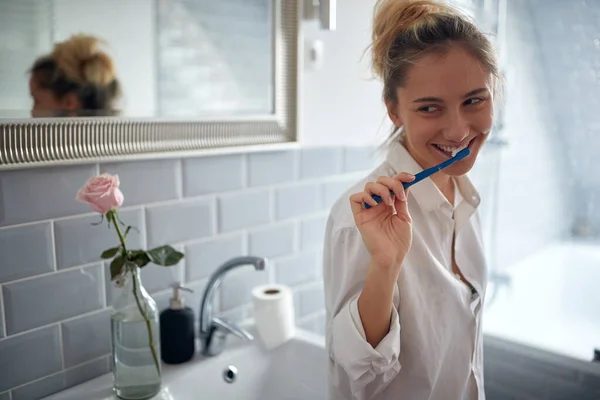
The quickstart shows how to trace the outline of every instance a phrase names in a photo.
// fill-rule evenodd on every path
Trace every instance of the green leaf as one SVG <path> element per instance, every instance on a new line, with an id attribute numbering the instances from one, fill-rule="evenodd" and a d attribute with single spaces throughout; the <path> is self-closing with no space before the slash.
<path id="1" fill-rule="evenodd" d="M 105 250 L 101 255 L 101 257 L 104 259 L 108 259 L 114 257 L 120 249 L 120 247 L 116 247 Z"/>
<path id="2" fill-rule="evenodd" d="M 148 264 L 151 261 L 150 258 L 146 252 L 142 250 L 135 250 L 130 253 L 130 260 L 136 264 L 137 266 L 141 268 Z"/>
<path id="3" fill-rule="evenodd" d="M 126 261 L 124 257 L 120 256 L 113 259 L 110 265 L 111 280 L 114 280 L 114 278 L 120 275 L 121 275 L 123 267 Z"/>
<path id="4" fill-rule="evenodd" d="M 176 250 L 172 246 L 166 245 L 148 251 L 147 254 L 152 262 L 155 264 L 163 266 L 171 266 L 177 264 L 184 256 L 184 254 Z"/>

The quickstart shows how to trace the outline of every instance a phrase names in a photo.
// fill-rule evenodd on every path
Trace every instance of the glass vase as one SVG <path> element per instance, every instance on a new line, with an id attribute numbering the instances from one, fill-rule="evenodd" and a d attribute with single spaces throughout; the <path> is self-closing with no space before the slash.
<path id="1" fill-rule="evenodd" d="M 113 389 L 120 399 L 147 399 L 157 394 L 161 388 L 161 375 L 159 325 L 159 313 L 154 299 L 148 294 L 143 285 L 140 276 L 140 271 L 138 267 L 130 267 L 120 279 L 123 279 L 121 292 L 112 305 L 113 310 L 111 317 Z"/>

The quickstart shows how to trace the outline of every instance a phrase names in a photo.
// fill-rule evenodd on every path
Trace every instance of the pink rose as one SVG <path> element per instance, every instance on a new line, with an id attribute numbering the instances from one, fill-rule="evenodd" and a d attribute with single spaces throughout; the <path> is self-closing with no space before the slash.
<path id="1" fill-rule="evenodd" d="M 89 204 L 94 211 L 104 214 L 121 206 L 125 198 L 119 188 L 119 179 L 117 175 L 111 175 L 105 172 L 104 174 L 90 178 L 78 192 L 76 198 L 78 201 Z"/>

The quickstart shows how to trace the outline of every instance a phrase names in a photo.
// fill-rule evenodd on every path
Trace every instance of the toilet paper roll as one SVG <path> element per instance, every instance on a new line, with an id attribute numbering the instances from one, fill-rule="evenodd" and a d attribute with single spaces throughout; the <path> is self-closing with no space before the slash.
<path id="1" fill-rule="evenodd" d="M 253 288 L 252 292 L 253 302 L 253 313 L 257 330 L 261 339 L 267 350 L 273 349 L 284 343 L 295 335 L 295 319 L 293 299 L 293 295 L 291 289 L 285 285 L 273 284 L 268 284 Z"/>

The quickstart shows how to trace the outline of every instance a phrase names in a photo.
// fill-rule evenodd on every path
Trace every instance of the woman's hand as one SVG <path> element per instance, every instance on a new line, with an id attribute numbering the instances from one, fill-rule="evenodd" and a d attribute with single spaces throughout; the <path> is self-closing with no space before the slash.
<path id="1" fill-rule="evenodd" d="M 360 232 L 364 242 L 372 258 L 372 263 L 379 268 L 382 268 L 394 273 L 399 273 L 402 261 L 410 248 L 412 241 L 412 221 L 408 211 L 407 202 L 408 189 L 403 189 L 402 182 L 410 182 L 416 178 L 408 173 L 401 173 L 393 177 L 380 176 L 376 182 L 368 182 L 365 186 L 364 191 L 356 193 L 350 196 L 350 200 L 355 222 Z M 372 198 L 373 193 L 379 196 L 383 199 L 379 204 Z M 364 203 L 370 204 L 371 208 L 365 208 Z M 394 196 L 390 195 L 390 190 L 394 192 Z"/>

